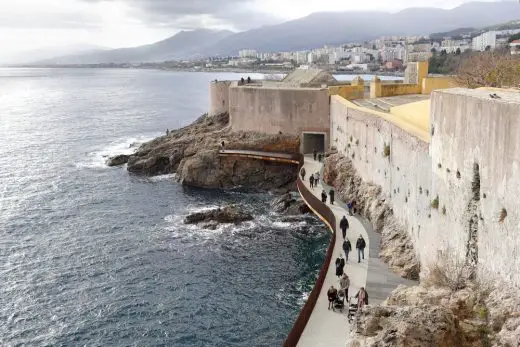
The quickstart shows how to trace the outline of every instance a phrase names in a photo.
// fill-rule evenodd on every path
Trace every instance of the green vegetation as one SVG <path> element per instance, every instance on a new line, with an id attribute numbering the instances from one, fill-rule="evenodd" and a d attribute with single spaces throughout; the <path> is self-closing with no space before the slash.
<path id="1" fill-rule="evenodd" d="M 432 208 L 437 209 L 438 209 L 439 205 L 439 196 L 437 196 L 433 201 L 432 199 L 431 206 Z"/>
<path id="2" fill-rule="evenodd" d="M 385 143 L 384 148 L 383 155 L 385 158 L 390 156 L 391 152 L 390 150 L 390 146 Z"/>

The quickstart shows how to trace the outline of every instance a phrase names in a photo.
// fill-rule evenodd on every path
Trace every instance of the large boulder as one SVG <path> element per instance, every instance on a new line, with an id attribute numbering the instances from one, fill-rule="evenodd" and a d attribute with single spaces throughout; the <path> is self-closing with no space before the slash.
<path id="1" fill-rule="evenodd" d="M 288 215 L 292 215 L 307 214 L 311 211 L 307 205 L 304 201 L 295 199 L 289 192 L 278 197 L 271 202 L 271 206 L 274 212 L 281 213 Z"/>
<path id="2" fill-rule="evenodd" d="M 237 207 L 233 205 L 222 208 L 218 208 L 201 212 L 194 213 L 187 216 L 184 221 L 185 224 L 197 224 L 202 223 L 202 225 L 208 228 L 214 229 L 216 226 L 214 222 L 219 223 L 227 223 L 240 224 L 241 222 L 253 220 L 253 216 L 243 211 Z"/>
<path id="3" fill-rule="evenodd" d="M 128 155 L 120 154 L 122 155 L 118 155 L 108 158 L 106 162 L 107 166 L 111 166 L 109 167 L 115 166 L 119 166 L 124 164 L 128 162 L 129 158 L 129 155 Z"/>

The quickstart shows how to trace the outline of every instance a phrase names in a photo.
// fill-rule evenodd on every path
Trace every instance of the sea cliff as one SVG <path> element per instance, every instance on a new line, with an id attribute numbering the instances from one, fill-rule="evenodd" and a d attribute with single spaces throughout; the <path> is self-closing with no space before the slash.
<path id="1" fill-rule="evenodd" d="M 218 156 L 223 144 L 225 149 L 240 149 L 294 154 L 299 152 L 300 142 L 298 137 L 284 134 L 271 135 L 252 132 L 233 132 L 229 126 L 229 115 L 225 113 L 214 116 L 204 115 L 186 127 L 171 131 L 166 135 L 157 138 L 141 145 L 136 152 L 129 156 L 121 155 L 110 158 L 106 164 L 110 166 L 115 166 L 127 163 L 127 170 L 135 174 L 150 176 L 168 174 L 176 174 L 176 179 L 183 184 L 196 187 L 207 188 L 227 188 L 240 187 L 264 190 L 287 191 L 293 189 L 297 174 L 297 169 L 295 165 L 227 156 Z"/>

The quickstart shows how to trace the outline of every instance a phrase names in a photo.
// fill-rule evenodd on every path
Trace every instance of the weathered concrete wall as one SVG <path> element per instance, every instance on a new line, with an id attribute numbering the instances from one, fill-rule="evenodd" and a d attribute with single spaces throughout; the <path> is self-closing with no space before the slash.
<path id="1" fill-rule="evenodd" d="M 453 254 L 461 260 L 475 263 L 481 275 L 506 281 L 520 287 L 520 213 L 520 104 L 520 92 L 499 90 L 500 99 L 490 99 L 488 90 L 473 90 L 454 88 L 433 92 L 431 101 L 430 126 L 431 139 L 424 134 L 424 130 L 413 126 L 403 118 L 395 118 L 391 115 L 359 107 L 337 96 L 331 97 L 331 143 L 342 154 L 350 158 L 364 180 L 381 186 L 387 200 L 393 208 L 393 214 L 408 232 L 423 268 L 447 254 Z M 431 206 L 434 200 L 438 201 L 438 206 Z"/>
<path id="2" fill-rule="evenodd" d="M 229 90 L 230 110 L 230 123 L 234 131 L 256 131 L 271 134 L 283 133 L 300 135 L 304 132 L 326 133 L 325 143 L 328 144 L 329 128 L 329 97 L 327 88 L 288 88 L 246 87 L 231 86 Z"/>
<path id="3" fill-rule="evenodd" d="M 431 118 L 434 133 L 431 144 L 433 183 L 433 195 L 439 195 L 439 210 L 434 212 L 435 232 L 424 242 L 430 242 L 432 249 L 453 248 L 460 257 L 465 258 L 468 248 L 475 250 L 475 246 L 467 243 L 471 239 L 476 240 L 479 269 L 488 277 L 497 276 L 520 287 L 520 191 L 520 93 L 504 91 L 498 92 L 502 99 L 490 99 L 488 91 L 457 88 L 433 92 Z M 435 255 L 430 253 L 428 258 L 433 259 Z"/>
<path id="4" fill-rule="evenodd" d="M 422 87 L 419 83 L 418 85 L 414 84 L 382 84 L 380 90 L 380 95 L 376 95 L 376 97 L 386 97 L 402 95 L 417 94 L 421 94 L 421 89 Z"/>
<path id="5" fill-rule="evenodd" d="M 211 81 L 209 88 L 209 107 L 208 114 L 211 116 L 217 115 L 222 113 L 229 112 L 229 88 L 233 82 L 230 81 Z"/>
<path id="6" fill-rule="evenodd" d="M 454 78 L 450 77 L 427 77 L 422 80 L 422 94 L 430 94 L 433 90 L 452 88 L 457 87 L 457 84 Z"/>
<path id="7" fill-rule="evenodd" d="M 416 252 L 420 249 L 420 235 L 429 228 L 430 202 L 429 191 L 431 184 L 431 162 L 428 151 L 428 142 L 417 136 L 415 131 L 410 132 L 390 121 L 391 116 L 375 111 L 358 107 L 334 95 L 331 100 L 331 145 L 336 146 L 339 152 L 352 159 L 356 169 L 365 181 L 374 183 L 381 186 L 388 202 L 392 205 L 394 214 L 398 220 L 408 232 L 413 242 Z M 400 124 L 405 128 L 407 124 Z"/>

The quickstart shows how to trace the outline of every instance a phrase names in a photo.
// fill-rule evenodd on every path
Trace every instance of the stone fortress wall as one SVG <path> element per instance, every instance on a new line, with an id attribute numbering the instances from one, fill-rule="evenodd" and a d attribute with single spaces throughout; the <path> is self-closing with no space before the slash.
<path id="1" fill-rule="evenodd" d="M 452 254 L 462 260 L 468 259 L 477 263 L 480 271 L 487 277 L 498 278 L 520 287 L 520 258 L 519 215 L 520 201 L 514 197 L 520 196 L 520 92 L 501 92 L 502 99 L 490 99 L 487 90 L 470 90 L 457 88 L 434 92 L 431 99 L 430 126 L 427 133 L 416 126 L 391 115 L 357 106 L 338 96 L 333 96 L 331 100 L 331 146 L 335 146 L 340 153 L 351 159 L 355 167 L 364 180 L 381 186 L 397 218 L 409 233 L 423 268 L 447 254 Z M 438 206 L 432 207 L 434 200 L 438 200 Z"/>

